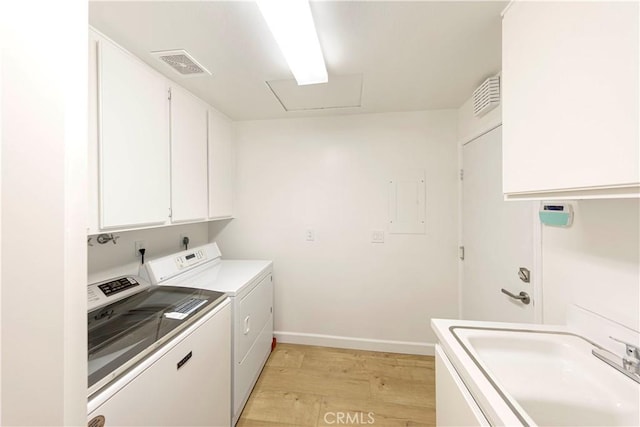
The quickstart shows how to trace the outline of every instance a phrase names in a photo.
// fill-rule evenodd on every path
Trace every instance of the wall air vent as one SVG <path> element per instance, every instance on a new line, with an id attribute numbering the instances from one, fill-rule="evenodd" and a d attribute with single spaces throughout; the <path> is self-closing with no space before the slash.
<path id="1" fill-rule="evenodd" d="M 211 73 L 203 66 L 194 59 L 189 53 L 184 50 L 171 50 L 167 51 L 157 51 L 151 52 L 151 55 L 162 61 L 164 63 L 169 66 L 182 77 L 190 77 L 206 75 L 211 75 Z"/>
<path id="2" fill-rule="evenodd" d="M 498 76 L 487 78 L 473 93 L 473 104 L 474 116 L 481 117 L 500 104 L 500 77 Z"/>

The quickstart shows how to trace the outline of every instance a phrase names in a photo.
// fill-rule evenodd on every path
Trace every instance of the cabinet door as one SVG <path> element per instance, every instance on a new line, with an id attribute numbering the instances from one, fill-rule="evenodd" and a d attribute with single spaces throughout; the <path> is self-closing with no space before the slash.
<path id="1" fill-rule="evenodd" d="M 503 134 L 504 138 L 503 171 L 504 192 L 510 194 L 614 187 L 638 189 L 640 146 L 639 142 L 638 59 L 638 2 L 537 2 L 515 1 L 506 11 L 503 20 Z"/>
<path id="2" fill-rule="evenodd" d="M 436 358 L 436 424 L 439 426 L 489 426 L 489 423 L 464 384 L 446 355 L 440 345 L 436 345 L 435 360 Z"/>
<path id="3" fill-rule="evenodd" d="M 171 194 L 172 222 L 203 220 L 207 219 L 208 214 L 207 139 L 207 105 L 183 89 L 172 85 L 171 92 Z"/>
<path id="4" fill-rule="evenodd" d="M 105 40 L 101 40 L 98 47 L 99 149 L 99 196 L 100 228 L 104 229 L 163 224 L 168 221 L 169 209 L 169 150 L 168 127 L 168 94 L 164 79 L 138 60 Z"/>
<path id="5" fill-rule="evenodd" d="M 225 218 L 232 217 L 233 193 L 233 183 L 234 163 L 232 122 L 214 109 L 209 109 L 209 218 Z"/>

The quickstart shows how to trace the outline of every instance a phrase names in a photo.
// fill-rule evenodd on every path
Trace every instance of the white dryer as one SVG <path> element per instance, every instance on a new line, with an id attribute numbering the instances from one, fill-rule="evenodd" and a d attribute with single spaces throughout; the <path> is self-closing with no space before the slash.
<path id="1" fill-rule="evenodd" d="M 270 353 L 273 336 L 273 297 L 272 262 L 265 260 L 223 260 L 216 242 L 149 261 L 141 268 L 140 274 L 153 284 L 188 287 L 224 292 L 230 297 L 232 314 L 232 344 L 231 419 L 235 425 Z"/>

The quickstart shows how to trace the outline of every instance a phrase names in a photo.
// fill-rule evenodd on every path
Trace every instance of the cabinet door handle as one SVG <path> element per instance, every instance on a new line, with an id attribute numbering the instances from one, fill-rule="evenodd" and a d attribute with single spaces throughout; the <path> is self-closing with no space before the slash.
<path id="1" fill-rule="evenodd" d="M 250 329 L 250 316 L 247 316 L 244 320 L 244 335 L 246 335 L 249 333 Z"/>

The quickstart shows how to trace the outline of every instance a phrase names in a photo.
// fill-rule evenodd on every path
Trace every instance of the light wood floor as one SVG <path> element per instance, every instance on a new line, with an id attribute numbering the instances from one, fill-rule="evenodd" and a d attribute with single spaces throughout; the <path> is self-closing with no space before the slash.
<path id="1" fill-rule="evenodd" d="M 278 344 L 268 361 L 243 411 L 237 427 L 270 426 L 318 426 L 371 425 L 376 427 L 413 426 L 435 425 L 435 363 L 433 357 L 285 344 Z"/>

